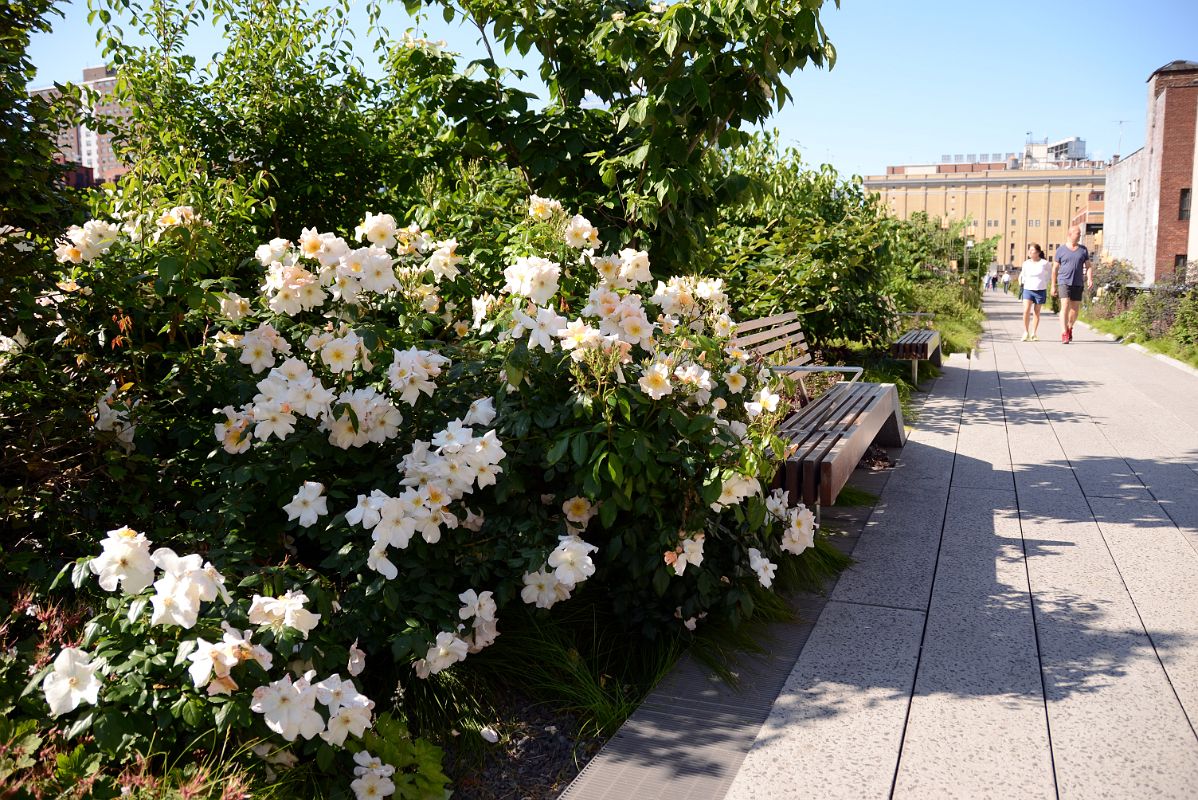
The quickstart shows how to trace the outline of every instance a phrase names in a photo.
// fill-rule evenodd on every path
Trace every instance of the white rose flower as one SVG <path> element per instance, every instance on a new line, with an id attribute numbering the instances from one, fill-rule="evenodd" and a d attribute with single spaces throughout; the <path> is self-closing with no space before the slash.
<path id="1" fill-rule="evenodd" d="M 42 687 L 52 716 L 56 717 L 73 710 L 83 702 L 98 705 L 98 693 L 102 685 L 100 680 L 96 677 L 96 665 L 91 663 L 89 654 L 76 648 L 67 647 L 63 649 L 55 659 L 52 671 L 43 679 Z"/>
<path id="2" fill-rule="evenodd" d="M 288 504 L 283 506 L 283 510 L 287 512 L 289 521 L 298 520 L 301 527 L 308 527 L 316 523 L 319 517 L 327 514 L 327 499 L 323 495 L 324 487 L 322 483 L 310 481 L 305 481 L 303 485 Z"/>
<path id="3" fill-rule="evenodd" d="M 89 563 L 89 569 L 99 577 L 99 585 L 107 591 L 115 591 L 118 583 L 125 594 L 138 594 L 153 582 L 155 567 L 150 551 L 150 543 L 145 536 L 126 526 L 108 532 L 107 537 L 102 543 L 103 552 Z"/>

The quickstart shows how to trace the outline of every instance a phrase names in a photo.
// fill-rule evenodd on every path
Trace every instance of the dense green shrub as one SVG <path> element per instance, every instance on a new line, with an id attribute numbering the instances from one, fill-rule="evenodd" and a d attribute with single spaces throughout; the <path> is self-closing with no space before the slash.
<path id="1" fill-rule="evenodd" d="M 1178 343 L 1184 346 L 1198 346 L 1198 287 L 1187 292 L 1180 300 L 1176 309 L 1173 327 L 1169 333 Z"/>
<path id="2" fill-rule="evenodd" d="M 1179 297 L 1169 289 L 1160 288 L 1138 293 L 1126 317 L 1133 335 L 1139 338 L 1153 339 L 1165 337 L 1173 326 L 1179 303 Z"/>
<path id="3" fill-rule="evenodd" d="M 866 193 L 859 179 L 844 180 L 827 164 L 817 170 L 807 169 L 794 149 L 780 150 L 774 137 L 764 136 L 726 156 L 731 180 L 745 185 L 740 198 L 725 207 L 722 220 L 710 234 L 710 249 L 714 257 L 707 273 L 724 277 L 738 312 L 745 318 L 795 311 L 803 315 L 805 333 L 812 342 L 856 341 L 876 345 L 883 344 L 894 327 L 896 310 L 892 285 L 898 276 L 893 251 L 897 223 L 883 213 L 877 197 Z"/>

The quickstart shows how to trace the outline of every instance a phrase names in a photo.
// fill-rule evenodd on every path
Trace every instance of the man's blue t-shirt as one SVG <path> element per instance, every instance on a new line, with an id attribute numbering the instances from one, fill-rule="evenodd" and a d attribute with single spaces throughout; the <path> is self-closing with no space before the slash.
<path id="1" fill-rule="evenodd" d="M 1060 245 L 1056 251 L 1056 260 L 1058 264 L 1058 285 L 1083 286 L 1085 282 L 1085 266 L 1089 259 L 1088 249 L 1083 245 L 1079 244 L 1076 250 L 1072 250 L 1066 245 Z"/>

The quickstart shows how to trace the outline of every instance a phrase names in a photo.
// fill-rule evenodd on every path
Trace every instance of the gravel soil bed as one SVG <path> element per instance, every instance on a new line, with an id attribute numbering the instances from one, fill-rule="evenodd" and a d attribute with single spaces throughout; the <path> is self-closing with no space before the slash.
<path id="1" fill-rule="evenodd" d="M 502 722 L 495 726 L 500 738 L 497 743 L 484 745 L 481 755 L 449 747 L 448 762 L 453 765 L 450 773 L 454 780 L 454 800 L 553 800 L 561 794 L 577 774 L 605 743 L 605 738 L 580 736 L 578 717 L 543 704 L 537 705 L 518 692 L 512 691 L 494 699 Z"/>

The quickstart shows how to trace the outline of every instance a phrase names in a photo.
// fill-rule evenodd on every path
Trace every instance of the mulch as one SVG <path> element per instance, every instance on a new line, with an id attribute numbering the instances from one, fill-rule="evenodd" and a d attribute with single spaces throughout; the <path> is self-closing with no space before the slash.
<path id="1" fill-rule="evenodd" d="M 495 726 L 501 737 L 496 744 L 485 744 L 481 757 L 477 753 L 455 752 L 453 747 L 448 748 L 450 763 L 459 762 L 451 769 L 455 800 L 555 800 L 603 745 L 605 738 L 580 736 L 578 718 L 571 714 L 557 711 L 546 705 L 537 705 L 513 689 L 494 698 L 503 723 Z"/>

